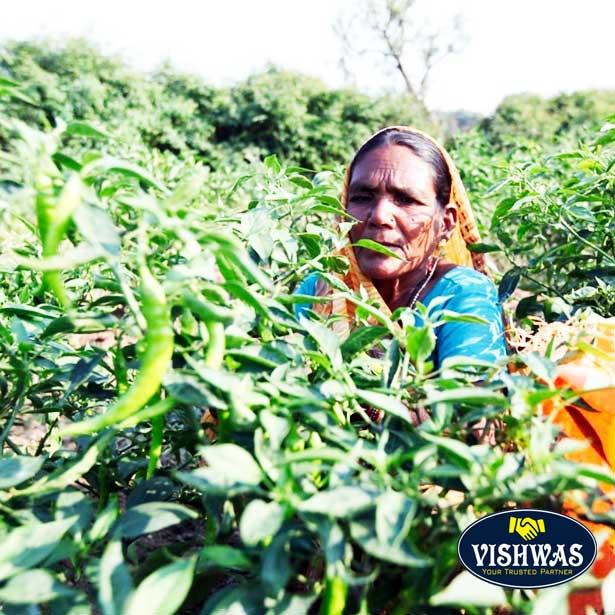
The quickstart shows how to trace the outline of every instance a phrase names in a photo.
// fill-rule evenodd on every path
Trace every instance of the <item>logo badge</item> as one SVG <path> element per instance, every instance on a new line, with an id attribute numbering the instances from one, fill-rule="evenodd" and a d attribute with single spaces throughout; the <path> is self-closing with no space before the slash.
<path id="1" fill-rule="evenodd" d="M 594 536 L 583 524 L 563 514 L 533 509 L 517 509 L 492 514 L 478 520 L 465 529 L 458 544 L 458 555 L 465 568 L 477 577 L 494 584 L 509 588 L 534 589 L 552 586 L 570 581 L 587 571 L 597 557 L 597 546 Z"/>

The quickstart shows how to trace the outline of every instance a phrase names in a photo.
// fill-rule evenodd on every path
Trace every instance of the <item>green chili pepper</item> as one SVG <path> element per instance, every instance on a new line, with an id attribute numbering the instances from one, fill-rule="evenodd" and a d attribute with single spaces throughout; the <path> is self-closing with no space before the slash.
<path id="1" fill-rule="evenodd" d="M 229 325 L 233 320 L 233 314 L 231 310 L 225 307 L 196 298 L 191 292 L 186 291 L 183 296 L 184 304 L 197 316 L 202 320 L 207 322 L 211 320 L 222 322 Z"/>
<path id="2" fill-rule="evenodd" d="M 142 356 L 140 370 L 131 386 L 106 413 L 94 418 L 70 425 L 60 431 L 61 435 L 69 435 L 88 434 L 99 431 L 106 427 L 113 426 L 136 413 L 147 404 L 158 391 L 163 377 L 171 362 L 173 351 L 173 332 L 170 314 L 162 288 L 144 264 L 140 269 L 141 279 L 142 311 L 147 325 L 145 337 L 145 349 Z"/>
<path id="3" fill-rule="evenodd" d="M 127 376 L 128 372 L 125 358 L 119 342 L 118 343 L 113 354 L 113 363 L 116 382 L 116 389 L 118 396 L 123 394 L 128 388 L 128 380 Z"/>
<path id="4" fill-rule="evenodd" d="M 56 256 L 60 243 L 65 235 L 74 212 L 80 204 L 83 184 L 78 176 L 73 176 L 65 185 L 57 203 L 53 202 L 52 196 L 47 192 L 38 193 L 36 200 L 37 221 L 43 249 L 42 253 L 44 257 Z M 43 272 L 43 285 L 51 290 L 60 304 L 65 308 L 70 306 L 71 302 L 59 271 L 53 270 Z"/>
<path id="5" fill-rule="evenodd" d="M 342 615 L 345 607 L 348 589 L 347 584 L 340 576 L 337 575 L 327 578 L 321 609 L 321 615 Z"/>
<path id="6" fill-rule="evenodd" d="M 213 369 L 217 369 L 221 366 L 225 350 L 225 337 L 224 326 L 221 322 L 210 321 L 206 322 L 209 335 L 209 342 L 204 361 L 206 366 Z"/>

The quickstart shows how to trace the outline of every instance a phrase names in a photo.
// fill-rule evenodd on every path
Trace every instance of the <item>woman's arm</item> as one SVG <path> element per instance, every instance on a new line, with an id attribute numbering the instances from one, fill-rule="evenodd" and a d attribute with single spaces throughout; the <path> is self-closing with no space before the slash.
<path id="1" fill-rule="evenodd" d="M 298 285 L 294 290 L 292 294 L 309 295 L 316 296 L 316 291 L 317 283 L 319 279 L 318 274 L 315 272 L 306 276 Z M 298 318 L 302 315 L 307 315 L 307 311 L 312 307 L 312 303 L 296 303 L 293 307 L 294 314 Z"/>
<path id="2" fill-rule="evenodd" d="M 489 361 L 494 363 L 507 355 L 502 315 L 502 309 L 498 299 L 496 287 L 485 276 L 483 280 L 477 279 L 470 285 L 466 287 L 455 285 L 455 293 L 445 305 L 446 309 L 459 314 L 476 316 L 482 318 L 487 323 L 446 322 L 437 329 L 436 363 L 438 368 L 447 357 L 461 356 Z"/>

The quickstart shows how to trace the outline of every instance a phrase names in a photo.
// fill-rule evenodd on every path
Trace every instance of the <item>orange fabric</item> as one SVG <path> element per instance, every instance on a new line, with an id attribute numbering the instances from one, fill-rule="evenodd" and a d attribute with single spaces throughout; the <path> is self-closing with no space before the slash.
<path id="1" fill-rule="evenodd" d="M 385 128 L 372 135 L 368 140 L 380 133 L 392 129 L 419 134 L 428 139 L 438 148 L 446 161 L 451 175 L 451 202 L 455 204 L 458 212 L 458 222 L 448 241 L 439 253 L 443 259 L 454 264 L 472 267 L 484 273 L 486 266 L 486 259 L 483 254 L 473 253 L 468 250 L 467 245 L 480 242 L 480 235 L 466 192 L 456 167 L 446 150 L 431 137 L 425 133 L 412 127 L 395 125 Z M 362 273 L 356 260 L 352 246 L 348 245 L 336 251 L 336 255 L 347 257 L 350 267 L 346 275 L 338 277 L 353 291 L 358 291 L 362 285 L 371 300 L 375 301 L 381 311 L 388 316 L 392 315 L 390 310 L 369 278 Z M 354 318 L 355 306 L 351 301 L 339 297 L 330 302 L 317 304 L 312 309 L 322 316 L 337 315 L 341 318 L 332 324 L 332 330 L 343 338 L 347 336 Z M 347 205 L 347 195 L 350 178 L 349 174 L 350 168 L 349 164 L 345 178 L 340 200 L 345 210 Z"/>
<path id="2" fill-rule="evenodd" d="M 578 403 L 565 404 L 561 399 L 549 400 L 542 405 L 543 413 L 552 417 L 555 424 L 559 426 L 566 437 L 587 441 L 587 447 L 567 454 L 569 460 L 606 467 L 615 471 L 615 318 L 603 320 L 597 324 L 591 345 L 592 349 L 577 353 L 557 367 L 555 385 L 559 388 L 567 388 L 581 393 L 580 397 L 591 410 Z M 564 501 L 562 512 L 578 519 L 595 534 L 602 534 L 606 536 L 600 547 L 592 572 L 598 578 L 603 579 L 615 566 L 615 531 L 608 525 L 592 522 L 583 518 L 582 506 L 569 499 Z M 569 597 L 569 615 L 584 615 L 587 606 L 601 605 L 600 592 L 596 591 L 574 592 Z M 609 484 L 600 484 L 606 497 L 592 505 L 592 512 L 603 513 L 615 508 L 615 488 Z"/>

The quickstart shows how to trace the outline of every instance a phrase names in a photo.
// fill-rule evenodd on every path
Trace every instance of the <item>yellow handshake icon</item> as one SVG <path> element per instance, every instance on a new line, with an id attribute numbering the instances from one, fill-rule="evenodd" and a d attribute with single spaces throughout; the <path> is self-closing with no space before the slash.
<path id="1" fill-rule="evenodd" d="M 512 516 L 509 519 L 509 533 L 516 533 L 521 536 L 525 540 L 532 540 L 537 537 L 539 533 L 545 533 L 545 527 L 543 518 L 537 520 L 527 517 L 520 518 Z"/>

